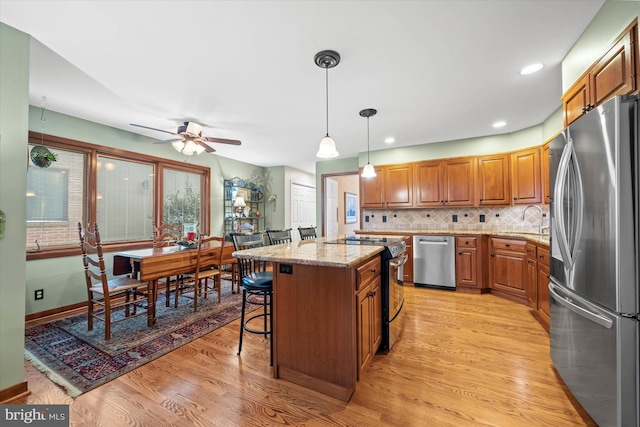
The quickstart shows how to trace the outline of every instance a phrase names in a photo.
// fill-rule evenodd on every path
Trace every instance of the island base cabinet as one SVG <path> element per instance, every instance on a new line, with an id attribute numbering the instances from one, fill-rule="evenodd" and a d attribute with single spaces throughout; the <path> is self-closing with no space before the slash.
<path id="1" fill-rule="evenodd" d="M 381 318 L 381 313 L 376 316 L 371 313 L 381 308 L 381 302 L 364 294 L 374 292 L 375 284 L 380 284 L 380 271 L 378 267 L 377 277 L 371 276 L 370 283 L 358 289 L 358 268 L 331 267 L 299 264 L 273 263 L 273 350 L 274 376 L 344 401 L 349 401 L 356 388 L 359 371 L 358 342 L 372 342 L 377 330 L 375 325 Z M 358 324 L 366 321 L 368 338 L 358 331 Z M 359 291 L 364 291 L 363 299 L 356 302 Z M 367 310 L 369 317 L 362 312 L 362 318 L 358 321 L 359 312 Z M 374 259 L 379 263 L 379 254 Z M 372 260 L 362 263 L 368 265 Z"/>

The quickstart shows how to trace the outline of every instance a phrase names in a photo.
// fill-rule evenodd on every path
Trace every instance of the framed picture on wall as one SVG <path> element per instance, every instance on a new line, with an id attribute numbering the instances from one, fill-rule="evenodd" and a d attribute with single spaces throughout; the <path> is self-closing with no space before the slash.
<path id="1" fill-rule="evenodd" d="M 357 222 L 357 208 L 358 204 L 357 201 L 357 194 L 345 192 L 345 224 L 351 224 Z"/>

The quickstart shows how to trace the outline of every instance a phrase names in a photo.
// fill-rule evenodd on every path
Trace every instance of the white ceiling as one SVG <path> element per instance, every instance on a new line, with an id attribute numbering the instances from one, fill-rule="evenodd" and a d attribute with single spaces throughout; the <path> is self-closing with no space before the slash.
<path id="1" fill-rule="evenodd" d="M 30 104 L 40 106 L 45 95 L 47 109 L 155 138 L 166 139 L 167 134 L 130 127 L 132 122 L 173 132 L 184 119 L 204 124 L 204 135 L 242 140 L 242 147 L 214 144 L 219 155 L 263 166 L 286 165 L 314 173 L 318 145 L 326 130 L 325 71 L 314 64 L 315 53 L 330 48 L 341 53 L 341 64 L 329 71 L 329 130 L 343 159 L 367 151 L 366 120 L 357 114 L 363 108 L 376 108 L 379 114 L 370 119 L 370 150 L 390 148 L 383 139 L 393 135 L 397 147 L 512 132 L 541 123 L 561 106 L 561 61 L 605 0 L 394 1 L 0 1 L 0 21 L 31 35 Z M 521 76 L 519 70 L 532 62 L 542 62 L 546 67 L 535 75 Z M 491 124 L 500 119 L 508 124 L 497 131 Z"/>

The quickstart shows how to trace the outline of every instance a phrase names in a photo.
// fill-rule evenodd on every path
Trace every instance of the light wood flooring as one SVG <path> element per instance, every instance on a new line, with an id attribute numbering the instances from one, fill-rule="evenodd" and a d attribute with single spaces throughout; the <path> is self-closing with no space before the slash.
<path id="1" fill-rule="evenodd" d="M 246 333 L 241 358 L 237 354 L 239 320 L 234 322 L 75 399 L 71 398 L 26 362 L 25 373 L 32 394 L 18 403 L 70 404 L 70 426 L 348 426 L 519 426 L 595 426 L 588 416 L 574 407 L 549 358 L 549 336 L 531 315 L 527 307 L 490 295 L 473 295 L 407 286 L 405 296 L 405 329 L 389 355 L 376 355 L 348 404 L 273 377 L 269 362 L 269 345 L 263 337 Z M 313 333 L 313 325 L 309 325 L 309 333 Z"/>

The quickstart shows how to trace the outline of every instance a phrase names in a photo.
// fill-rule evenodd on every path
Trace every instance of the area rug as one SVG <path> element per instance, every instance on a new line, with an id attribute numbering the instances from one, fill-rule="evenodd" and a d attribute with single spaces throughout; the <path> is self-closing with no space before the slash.
<path id="1" fill-rule="evenodd" d="M 110 341 L 104 340 L 104 322 L 94 320 L 94 331 L 88 331 L 86 313 L 30 327 L 25 330 L 25 358 L 73 397 L 97 387 L 196 339 L 240 317 L 242 299 L 240 294 L 232 294 L 230 280 L 222 280 L 222 303 L 217 303 L 217 294 L 213 292 L 198 301 L 198 313 L 193 313 L 193 300 L 188 294 L 180 295 L 178 308 L 165 307 L 164 294 L 158 298 L 156 324 L 148 328 L 146 315 L 113 324 Z"/>

